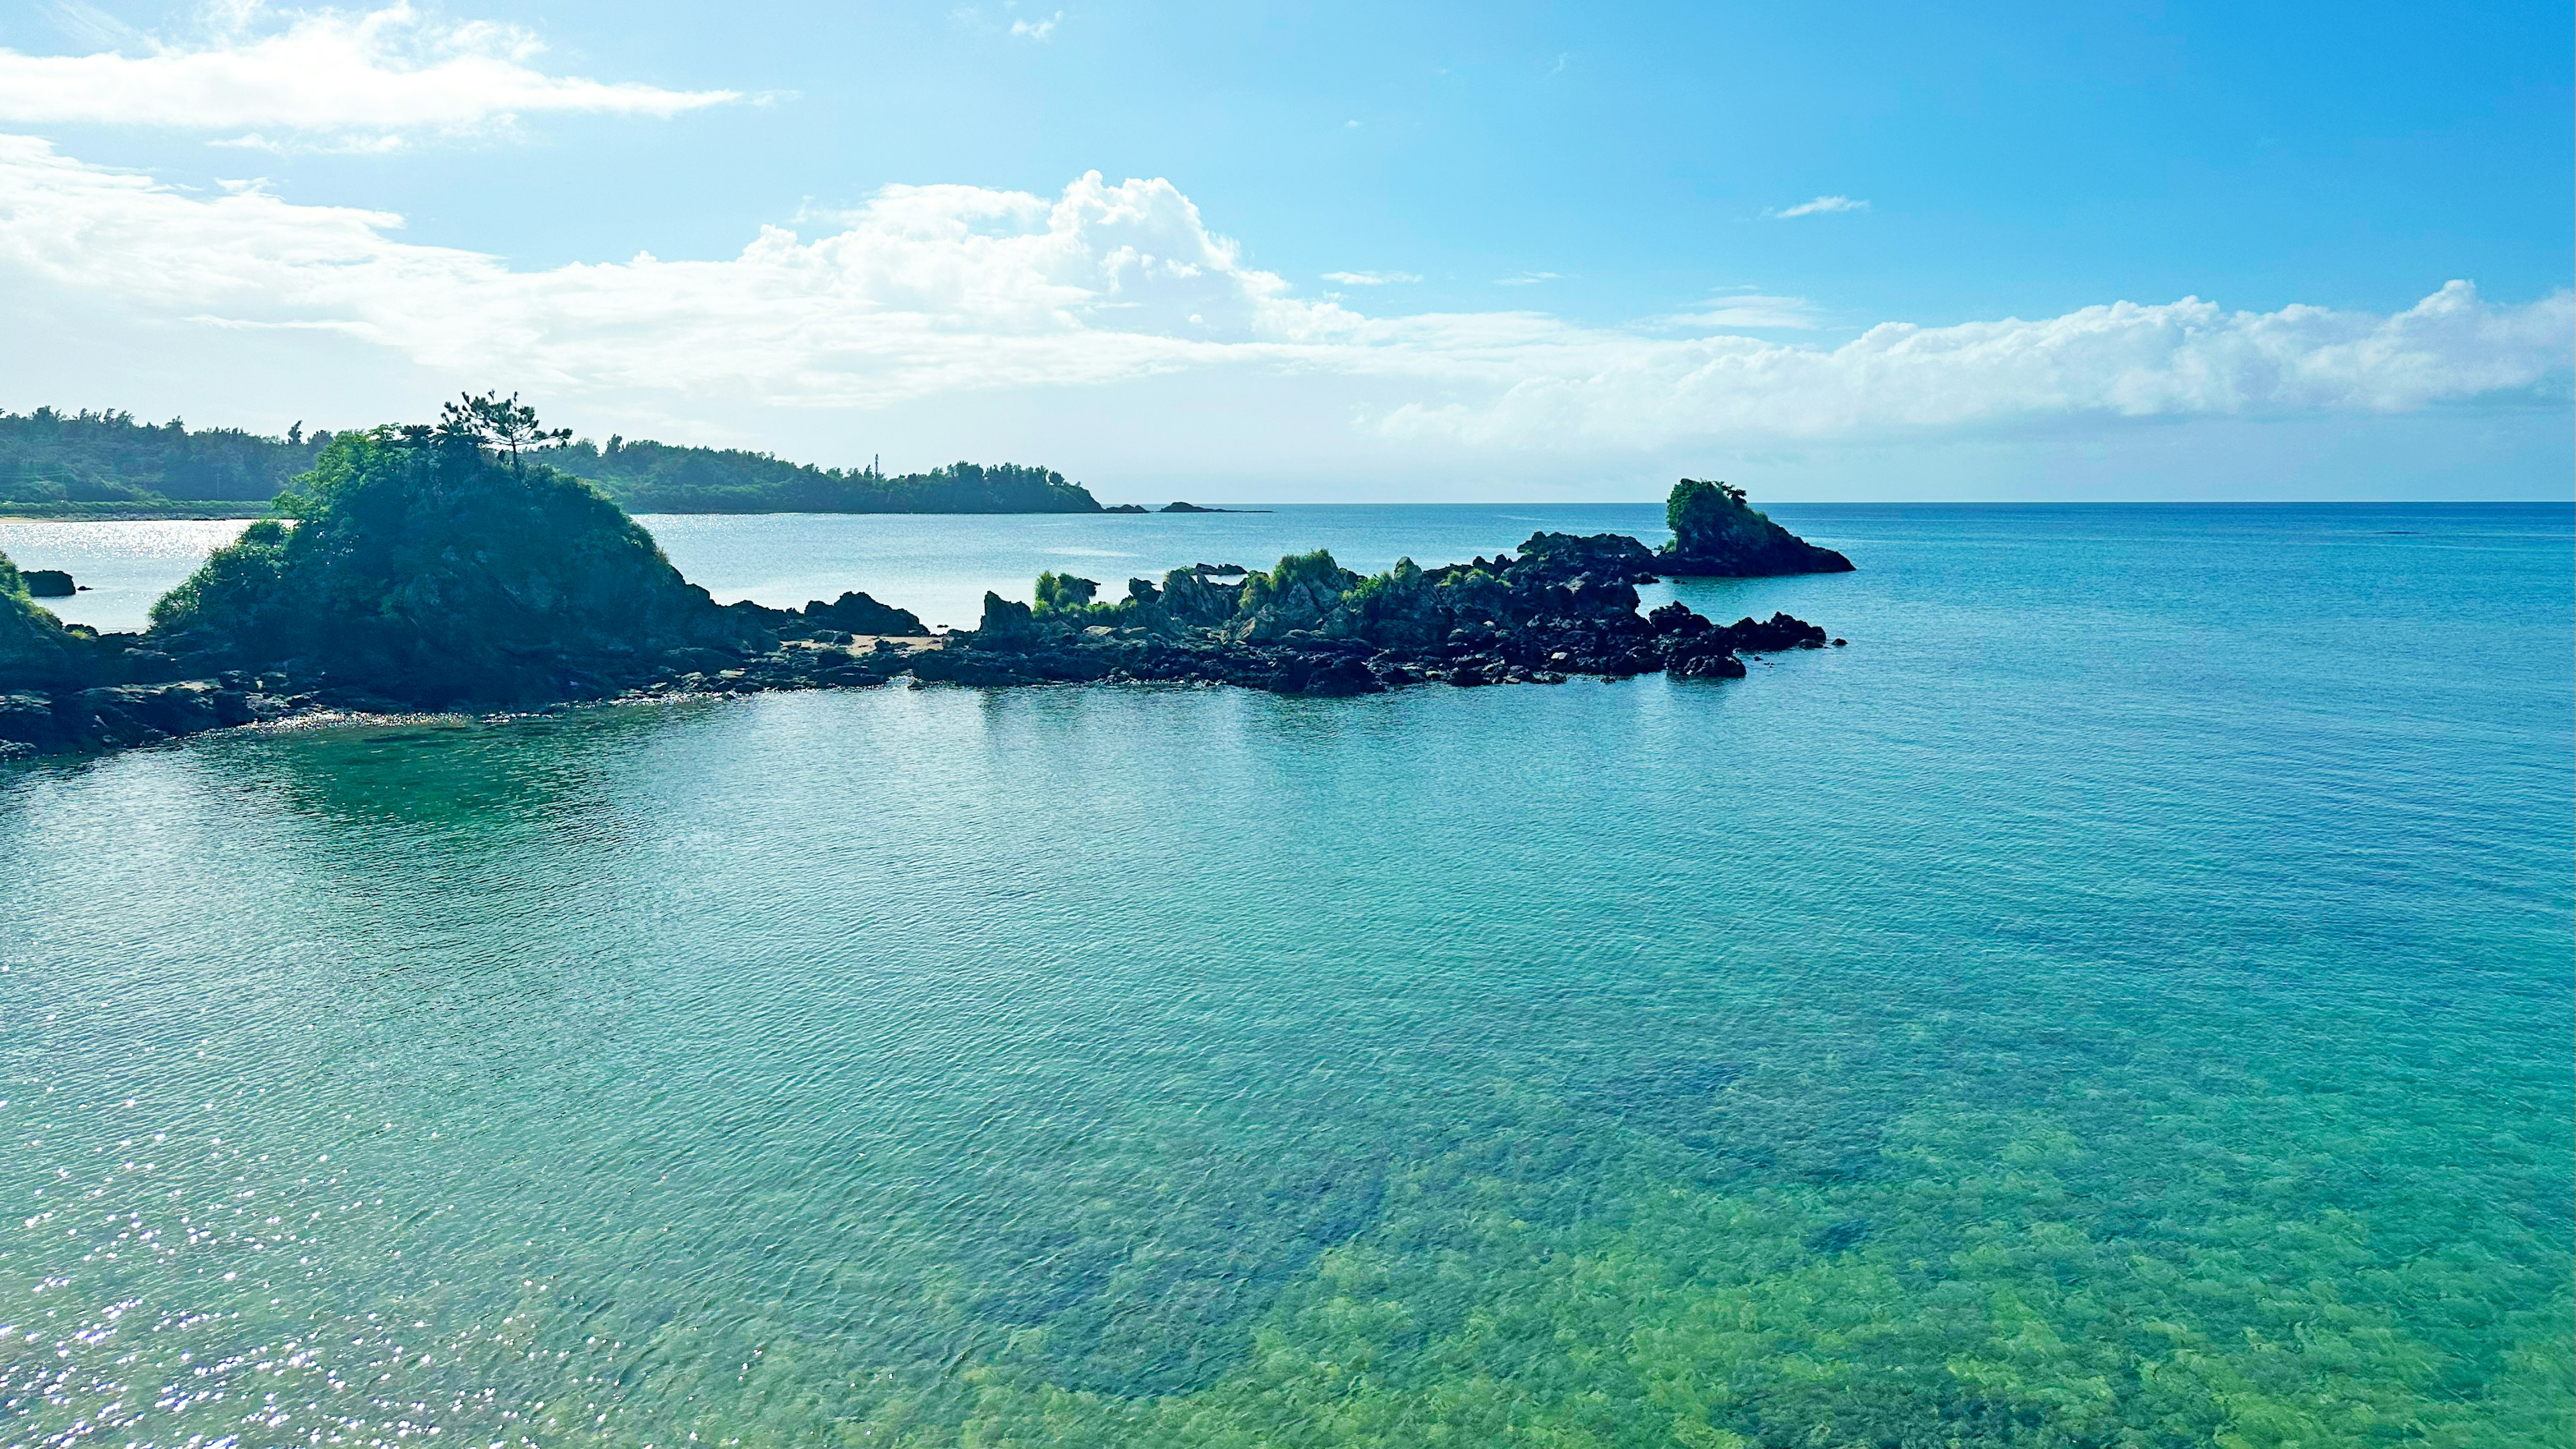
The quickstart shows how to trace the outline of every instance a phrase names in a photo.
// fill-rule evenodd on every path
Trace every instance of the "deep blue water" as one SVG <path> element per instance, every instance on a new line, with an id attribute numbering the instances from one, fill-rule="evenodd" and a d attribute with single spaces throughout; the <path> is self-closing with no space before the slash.
<path id="1" fill-rule="evenodd" d="M 1723 682 L 1640 680 L 1310 701 L 1201 689 L 877 690 L 609 709 L 546 719 L 225 735 L 93 761 L 0 766 L 0 1443 L 714 1443 L 2531 1445 L 2574 1432 L 2576 520 L 2562 507 L 1812 507 L 1773 510 L 1859 573 L 1674 588 L 1724 618 L 1785 608 L 1853 641 Z M 1312 508 L 1208 519 L 649 519 L 682 569 L 719 593 L 790 603 L 856 586 L 939 619 L 1046 566 L 1136 574 L 1327 544 L 1355 567 L 1495 551 L 1540 526 L 1651 532 L 1651 509 Z"/>

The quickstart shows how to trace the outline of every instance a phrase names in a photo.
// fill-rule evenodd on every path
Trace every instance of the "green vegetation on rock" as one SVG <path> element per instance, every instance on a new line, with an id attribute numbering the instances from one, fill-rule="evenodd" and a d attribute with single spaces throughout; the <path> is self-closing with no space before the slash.
<path id="1" fill-rule="evenodd" d="M 91 684 L 96 665 L 94 633 L 64 626 L 51 611 L 33 602 L 22 574 L 5 553 L 0 553 L 0 691 L 33 687 L 54 688 Z"/>
<path id="2" fill-rule="evenodd" d="M 574 697 L 594 692 L 659 651 L 727 640 L 740 631 L 733 618 L 677 573 L 645 531 L 591 485 L 507 451 L 508 439 L 453 404 L 441 427 L 382 428 L 340 434 L 279 508 L 295 520 L 258 522 L 153 608 L 153 632 L 171 652 L 258 667 L 300 660 L 341 682 L 420 704 Z"/>
<path id="3" fill-rule="evenodd" d="M 1096 581 L 1048 571 L 1039 574 L 1034 591 L 1034 612 L 1037 617 L 1075 617 L 1083 615 L 1092 608 L 1099 585 Z"/>
<path id="4" fill-rule="evenodd" d="M 1806 543 L 1749 505 L 1744 490 L 1724 483 L 1685 479 L 1676 484 L 1667 499 L 1667 524 L 1676 537 L 1662 557 L 1665 568 L 1680 575 L 1743 577 L 1850 571 L 1853 566 L 1843 554 Z"/>

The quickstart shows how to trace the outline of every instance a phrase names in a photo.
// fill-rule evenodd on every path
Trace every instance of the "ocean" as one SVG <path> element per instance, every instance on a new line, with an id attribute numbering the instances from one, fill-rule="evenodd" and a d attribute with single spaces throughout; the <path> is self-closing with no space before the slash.
<path id="1" fill-rule="evenodd" d="M 1308 700 L 1199 688 L 885 689 L 611 706 L 539 718 L 235 731 L 112 756 L 0 767 L 0 1445 L 865 1445 L 2508 1446 L 2568 1443 L 2576 1416 L 2576 512 L 2565 506 L 1808 506 L 1771 512 L 1859 565 L 1854 574 L 1652 587 L 1723 619 L 1787 609 L 1851 645 L 1765 658 L 1741 681 L 1638 679 Z M 1103 581 L 1326 545 L 1354 568 L 1492 553 L 1541 528 L 1659 534 L 1654 507 L 1306 507 L 1188 518 L 647 518 L 676 564 L 719 596 L 789 605 L 855 588 L 951 625 L 1048 567 Z M 64 616 L 122 628 L 237 524 L 10 524 L 0 551 L 96 583 Z"/>

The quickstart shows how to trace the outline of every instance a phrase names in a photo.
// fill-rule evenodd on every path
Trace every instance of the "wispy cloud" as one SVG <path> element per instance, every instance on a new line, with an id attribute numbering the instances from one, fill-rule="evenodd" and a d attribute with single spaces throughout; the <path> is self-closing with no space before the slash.
<path id="1" fill-rule="evenodd" d="M 0 122 L 109 124 L 205 131 L 251 130 L 235 143 L 266 149 L 385 150 L 423 132 L 449 136 L 498 130 L 531 113 L 576 113 L 663 117 L 741 99 L 734 91 L 682 91 L 548 74 L 533 63 L 544 48 L 532 31 L 488 21 L 433 21 L 404 2 L 370 12 L 276 11 L 250 0 L 212 9 L 205 33 L 192 41 L 134 36 L 114 48 L 76 56 L 31 55 L 0 48 Z M 92 34 L 107 35 L 86 11 L 73 12 Z"/>
<path id="2" fill-rule="evenodd" d="M 1561 278 L 1559 273 L 1548 271 L 1528 271 L 1496 279 L 1496 285 L 1511 286 L 1530 286 Z"/>
<path id="3" fill-rule="evenodd" d="M 665 262 L 648 257 L 520 271 L 495 255 L 398 241 L 398 215 L 295 203 L 257 185 L 202 195 L 66 156 L 38 138 L 0 136 L 0 296 L 99 298 L 168 326 L 335 334 L 465 385 L 497 377 L 569 398 L 741 398 L 778 408 L 862 408 L 979 391 L 1107 387 L 1175 373 L 1252 370 L 1286 388 L 1337 378 L 1360 436 L 1514 448 L 1643 449 L 1710 439 L 1846 439 L 1953 432 L 2047 420 L 2406 412 L 2465 400 L 2527 398 L 2565 405 L 2576 302 L 2565 292 L 2519 306 L 2493 303 L 2457 280 L 2389 316 L 2294 305 L 2270 312 L 2230 311 L 2200 299 L 2094 305 L 2054 317 L 1927 326 L 1887 322 L 1830 348 L 1725 331 L 1803 315 L 1797 299 L 1730 294 L 1708 303 L 1697 332 L 1578 326 L 1533 310 L 1372 316 L 1331 300 L 1302 299 L 1278 275 L 1252 268 L 1169 181 L 1079 178 L 1054 197 L 958 185 L 887 188 L 812 239 L 768 227 L 730 259 Z"/>
<path id="4" fill-rule="evenodd" d="M 1805 216 L 1869 210 L 1870 202 L 1841 195 L 1822 195 L 1804 203 L 1767 213 L 1775 218 L 1785 219 Z"/>
<path id="5" fill-rule="evenodd" d="M 1805 298 L 1742 292 L 1720 295 L 1696 307 L 1661 319 L 1666 325 L 1703 328 L 1743 327 L 1766 330 L 1777 329 L 1808 330 L 1818 326 L 1815 306 Z"/>
<path id="6" fill-rule="evenodd" d="M 1373 287 L 1378 286 L 1418 283 L 1423 279 L 1417 274 L 1393 271 L 1337 271 L 1321 274 L 1324 280 L 1347 286 Z"/>
<path id="7" fill-rule="evenodd" d="M 1043 20 L 1014 19 L 1008 27 L 1008 35 L 1040 42 L 1049 40 L 1064 16 L 1064 12 L 1059 10 Z"/>

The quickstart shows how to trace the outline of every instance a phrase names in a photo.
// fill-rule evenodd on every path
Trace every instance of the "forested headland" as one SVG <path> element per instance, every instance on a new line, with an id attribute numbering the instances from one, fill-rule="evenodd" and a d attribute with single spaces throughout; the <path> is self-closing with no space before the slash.
<path id="1" fill-rule="evenodd" d="M 333 435 L 296 425 L 282 438 L 229 429 L 189 429 L 181 418 L 151 425 L 120 411 L 64 411 L 42 406 L 24 414 L 0 411 L 0 514 L 61 517 L 256 516 L 316 462 Z M 1101 506 L 1085 488 L 1042 466 L 961 462 L 919 474 L 886 475 L 872 465 L 860 469 L 818 468 L 759 452 L 687 446 L 612 436 L 603 447 L 587 439 L 557 442 L 539 455 L 554 468 L 593 483 L 631 513 L 960 513 L 1097 512 Z"/>

